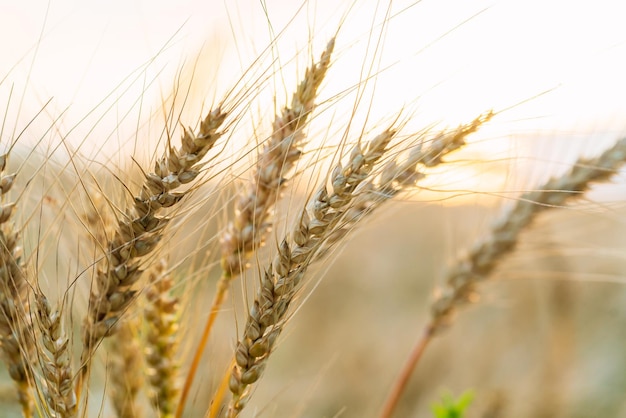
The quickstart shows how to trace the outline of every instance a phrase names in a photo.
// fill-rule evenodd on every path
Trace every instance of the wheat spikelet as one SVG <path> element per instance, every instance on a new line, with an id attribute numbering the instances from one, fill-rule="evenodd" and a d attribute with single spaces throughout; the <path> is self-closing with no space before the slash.
<path id="1" fill-rule="evenodd" d="M 467 137 L 476 131 L 494 116 L 494 112 L 489 112 L 476 118 L 472 122 L 460 126 L 453 130 L 444 130 L 434 137 L 427 137 L 427 132 L 420 134 L 413 141 L 418 143 L 411 147 L 407 157 L 399 156 L 386 162 L 379 174 L 370 178 L 359 187 L 353 204 L 344 221 L 344 225 L 335 233 L 336 237 L 340 238 L 354 228 L 355 224 L 371 213 L 381 205 L 403 192 L 414 188 L 419 181 L 426 176 L 421 168 L 431 168 L 442 164 L 444 157 L 464 146 Z"/>
<path id="2" fill-rule="evenodd" d="M 7 160 L 7 155 L 0 155 L 0 223 L 0 346 L 11 377 L 17 386 L 19 400 L 25 417 L 30 417 L 32 413 L 33 402 L 31 390 L 33 376 L 31 366 L 34 353 L 34 345 L 32 339 L 32 325 L 30 321 L 30 306 L 28 297 L 29 285 L 25 276 L 25 268 L 22 257 L 22 249 L 18 243 L 20 237 L 10 220 L 16 204 L 6 202 L 6 197 L 14 182 L 15 174 L 7 175 L 5 171 Z"/>
<path id="3" fill-rule="evenodd" d="M 264 144 L 262 152 L 258 156 L 253 177 L 244 192 L 235 202 L 234 218 L 227 226 L 221 238 L 221 265 L 224 273 L 217 288 L 225 287 L 223 283 L 240 274 L 251 253 L 262 244 L 268 225 L 270 213 L 279 195 L 287 181 L 287 176 L 300 158 L 305 139 L 303 129 L 314 107 L 317 91 L 327 72 L 335 42 L 333 38 L 328 44 L 319 61 L 307 69 L 304 77 L 293 96 L 290 106 L 284 108 L 281 115 L 277 116 L 273 124 L 273 132 L 269 140 Z"/>

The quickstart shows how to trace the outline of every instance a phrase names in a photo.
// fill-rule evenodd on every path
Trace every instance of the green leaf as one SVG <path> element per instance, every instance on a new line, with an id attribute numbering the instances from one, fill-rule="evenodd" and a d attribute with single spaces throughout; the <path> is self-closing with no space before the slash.
<path id="1" fill-rule="evenodd" d="M 440 401 L 432 405 L 432 411 L 435 418 L 463 418 L 465 411 L 471 403 L 473 399 L 473 393 L 470 391 L 466 391 L 455 400 L 453 396 L 448 391 L 440 395 L 441 397 Z"/>

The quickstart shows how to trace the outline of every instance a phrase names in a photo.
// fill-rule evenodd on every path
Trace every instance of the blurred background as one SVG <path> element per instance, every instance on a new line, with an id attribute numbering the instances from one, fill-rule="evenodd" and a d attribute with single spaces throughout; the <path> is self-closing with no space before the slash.
<path id="1" fill-rule="evenodd" d="M 194 126 L 204 111 L 234 88 L 249 100 L 225 154 L 235 162 L 244 146 L 266 136 L 273 116 L 286 102 L 306 67 L 336 33 L 337 41 L 333 63 L 320 95 L 320 106 L 309 131 L 314 148 L 338 143 L 344 133 L 351 139 L 385 125 L 401 111 L 408 119 L 405 130 L 458 125 L 489 109 L 503 112 L 476 135 L 454 164 L 432 173 L 420 189 L 394 203 L 363 224 L 314 274 L 267 370 L 243 415 L 274 417 L 375 417 L 398 371 L 427 321 L 431 296 L 458 254 L 482 236 L 519 194 L 566 170 L 578 157 L 598 154 L 626 132 L 626 33 L 620 1 L 391 1 L 200 1 L 15 1 L 0 0 L 0 103 L 6 108 L 0 149 L 27 127 L 17 146 L 33 165 L 48 158 L 62 160 L 73 154 L 123 167 L 154 157 L 154 145 L 161 141 L 166 109 L 176 108 L 174 122 Z M 483 284 L 481 302 L 462 311 L 453 325 L 432 344 L 418 367 L 396 416 L 428 418 L 430 406 L 446 389 L 457 395 L 469 389 L 475 393 L 469 417 L 567 417 L 626 416 L 625 300 L 624 281 L 626 175 L 622 171 L 611 185 L 599 186 L 571 207 L 547 212 L 524 235 L 517 251 L 504 261 L 493 282 Z M 209 372 L 201 378 L 193 394 L 195 409 L 189 416 L 201 416 L 230 358 L 243 318 L 245 293 L 254 288 L 256 267 L 246 276 L 247 291 L 236 289 L 206 355 Z M 188 309 L 185 349 L 191 348 L 206 314 L 200 302 Z M 183 237 L 197 225 L 191 220 L 181 226 L 179 255 L 193 249 L 195 243 Z M 195 276 L 200 301 L 211 298 L 215 282 Z M 217 215 L 208 222 L 202 239 L 209 241 L 225 219 Z M 302 200 L 309 183 L 295 181 L 291 202 Z M 212 214 L 217 204 L 198 196 Z M 276 235 L 290 223 L 282 217 Z M 238 171 L 243 174 L 249 160 L 244 158 Z M 260 258 L 273 252 L 273 240 Z M 45 192 L 34 192 L 35 201 Z"/>

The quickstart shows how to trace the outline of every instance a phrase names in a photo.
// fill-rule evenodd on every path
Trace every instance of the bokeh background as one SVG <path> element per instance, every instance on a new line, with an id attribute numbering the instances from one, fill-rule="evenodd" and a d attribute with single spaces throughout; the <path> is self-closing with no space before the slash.
<path id="1" fill-rule="evenodd" d="M 311 282 L 243 416 L 290 417 L 375 417 L 397 373 L 426 322 L 432 293 L 457 255 L 482 236 L 516 196 L 564 170 L 581 155 L 595 155 L 626 132 L 625 34 L 621 1 L 422 1 L 418 2 L 272 1 L 95 1 L 55 0 L 45 3 L 0 1 L 0 101 L 6 108 L 2 148 L 44 108 L 20 139 L 17 148 L 35 166 L 45 159 L 62 161 L 71 153 L 123 168 L 152 157 L 162 135 L 164 109 L 177 108 L 175 121 L 194 126 L 202 112 L 239 82 L 238 89 L 249 92 L 249 103 L 224 155 L 242 156 L 236 151 L 266 135 L 273 114 L 285 103 L 305 67 L 337 32 L 336 56 L 321 94 L 321 105 L 309 132 L 314 148 L 338 142 L 349 119 L 354 122 L 348 138 L 384 125 L 400 111 L 410 116 L 406 130 L 456 125 L 492 108 L 503 112 L 477 135 L 455 164 L 433 173 L 422 188 L 392 204 L 354 231 L 346 242 L 313 271 Z M 469 389 L 476 395 L 469 417 L 567 417 L 626 416 L 623 394 L 626 387 L 624 262 L 626 177 L 621 172 L 611 185 L 599 186 L 574 206 L 546 213 L 523 237 L 518 249 L 483 288 L 481 302 L 462 311 L 452 327 L 434 342 L 416 371 L 397 416 L 425 417 L 444 389 L 457 395 Z M 230 357 L 244 316 L 244 294 L 251 294 L 258 270 L 255 264 L 246 278 L 247 290 L 237 285 L 206 356 L 208 370 L 193 391 L 195 410 L 188 416 L 201 416 Z M 199 253 L 186 267 L 211 258 L 211 239 L 225 219 L 220 214 L 203 223 L 202 244 L 185 238 L 198 224 L 188 217 L 172 245 L 174 254 Z M 212 294 L 216 269 L 206 268 L 188 282 L 201 290 L 188 312 L 184 350 L 192 347 Z M 194 201 L 211 214 L 227 205 L 230 186 L 216 202 L 198 193 Z M 303 199 L 309 183 L 297 180 L 285 206 Z M 245 177 L 248 159 L 224 161 Z M 261 267 L 275 244 L 271 238 L 258 260 Z M 286 216 L 276 225 L 277 237 L 290 223 Z M 32 201 L 39 202 L 44 191 L 32 189 Z M 355 112 L 357 93 L 363 97 Z"/>

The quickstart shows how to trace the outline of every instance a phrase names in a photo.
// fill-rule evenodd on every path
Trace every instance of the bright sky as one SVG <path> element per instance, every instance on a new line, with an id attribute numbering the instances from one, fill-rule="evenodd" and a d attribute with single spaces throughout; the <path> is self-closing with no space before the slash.
<path id="1" fill-rule="evenodd" d="M 195 75 L 186 124 L 194 124 L 203 101 L 212 102 L 237 80 L 240 74 L 268 44 L 271 37 L 280 34 L 275 55 L 284 71 L 279 80 L 277 102 L 285 103 L 285 89 L 291 89 L 312 52 L 317 57 L 342 20 L 334 63 L 325 88 L 328 96 L 357 84 L 364 68 L 384 69 L 361 105 L 361 119 L 370 105 L 372 122 L 392 117 L 402 107 L 415 112 L 418 127 L 435 122 L 454 124 L 470 120 L 487 109 L 504 109 L 554 88 L 551 92 L 504 113 L 484 135 L 489 138 L 544 134 L 552 137 L 573 136 L 569 146 L 521 146 L 532 156 L 590 153 L 626 131 L 626 33 L 622 1 L 508 0 L 475 1 L 453 0 L 393 1 L 388 20 L 386 1 L 312 0 L 306 3 L 288 0 L 246 0 L 226 1 L 112 0 L 107 2 L 74 0 L 24 1 L 0 0 L 0 80 L 1 105 L 5 106 L 12 86 L 13 92 L 7 126 L 14 125 L 19 102 L 23 99 L 19 128 L 51 97 L 46 124 L 65 110 L 60 130 L 65 133 L 110 93 L 114 94 L 69 136 L 77 144 L 95 126 L 89 141 L 113 134 L 111 141 L 116 147 L 132 135 L 138 122 L 138 98 L 142 96 L 142 113 L 158 111 L 161 98 L 170 95 L 177 73 L 182 73 L 181 87 L 189 84 L 188 75 Z M 353 96 L 340 100 L 328 118 L 344 116 L 353 107 Z M 271 117 L 272 108 L 260 102 L 253 110 L 258 116 Z M 487 150 L 501 152 L 491 139 L 484 144 Z M 148 67 L 141 67 L 156 55 L 156 59 Z M 300 50 L 298 62 L 289 60 Z M 199 55 L 195 72 L 190 70 Z M 379 55 L 373 55 L 380 40 Z"/>

